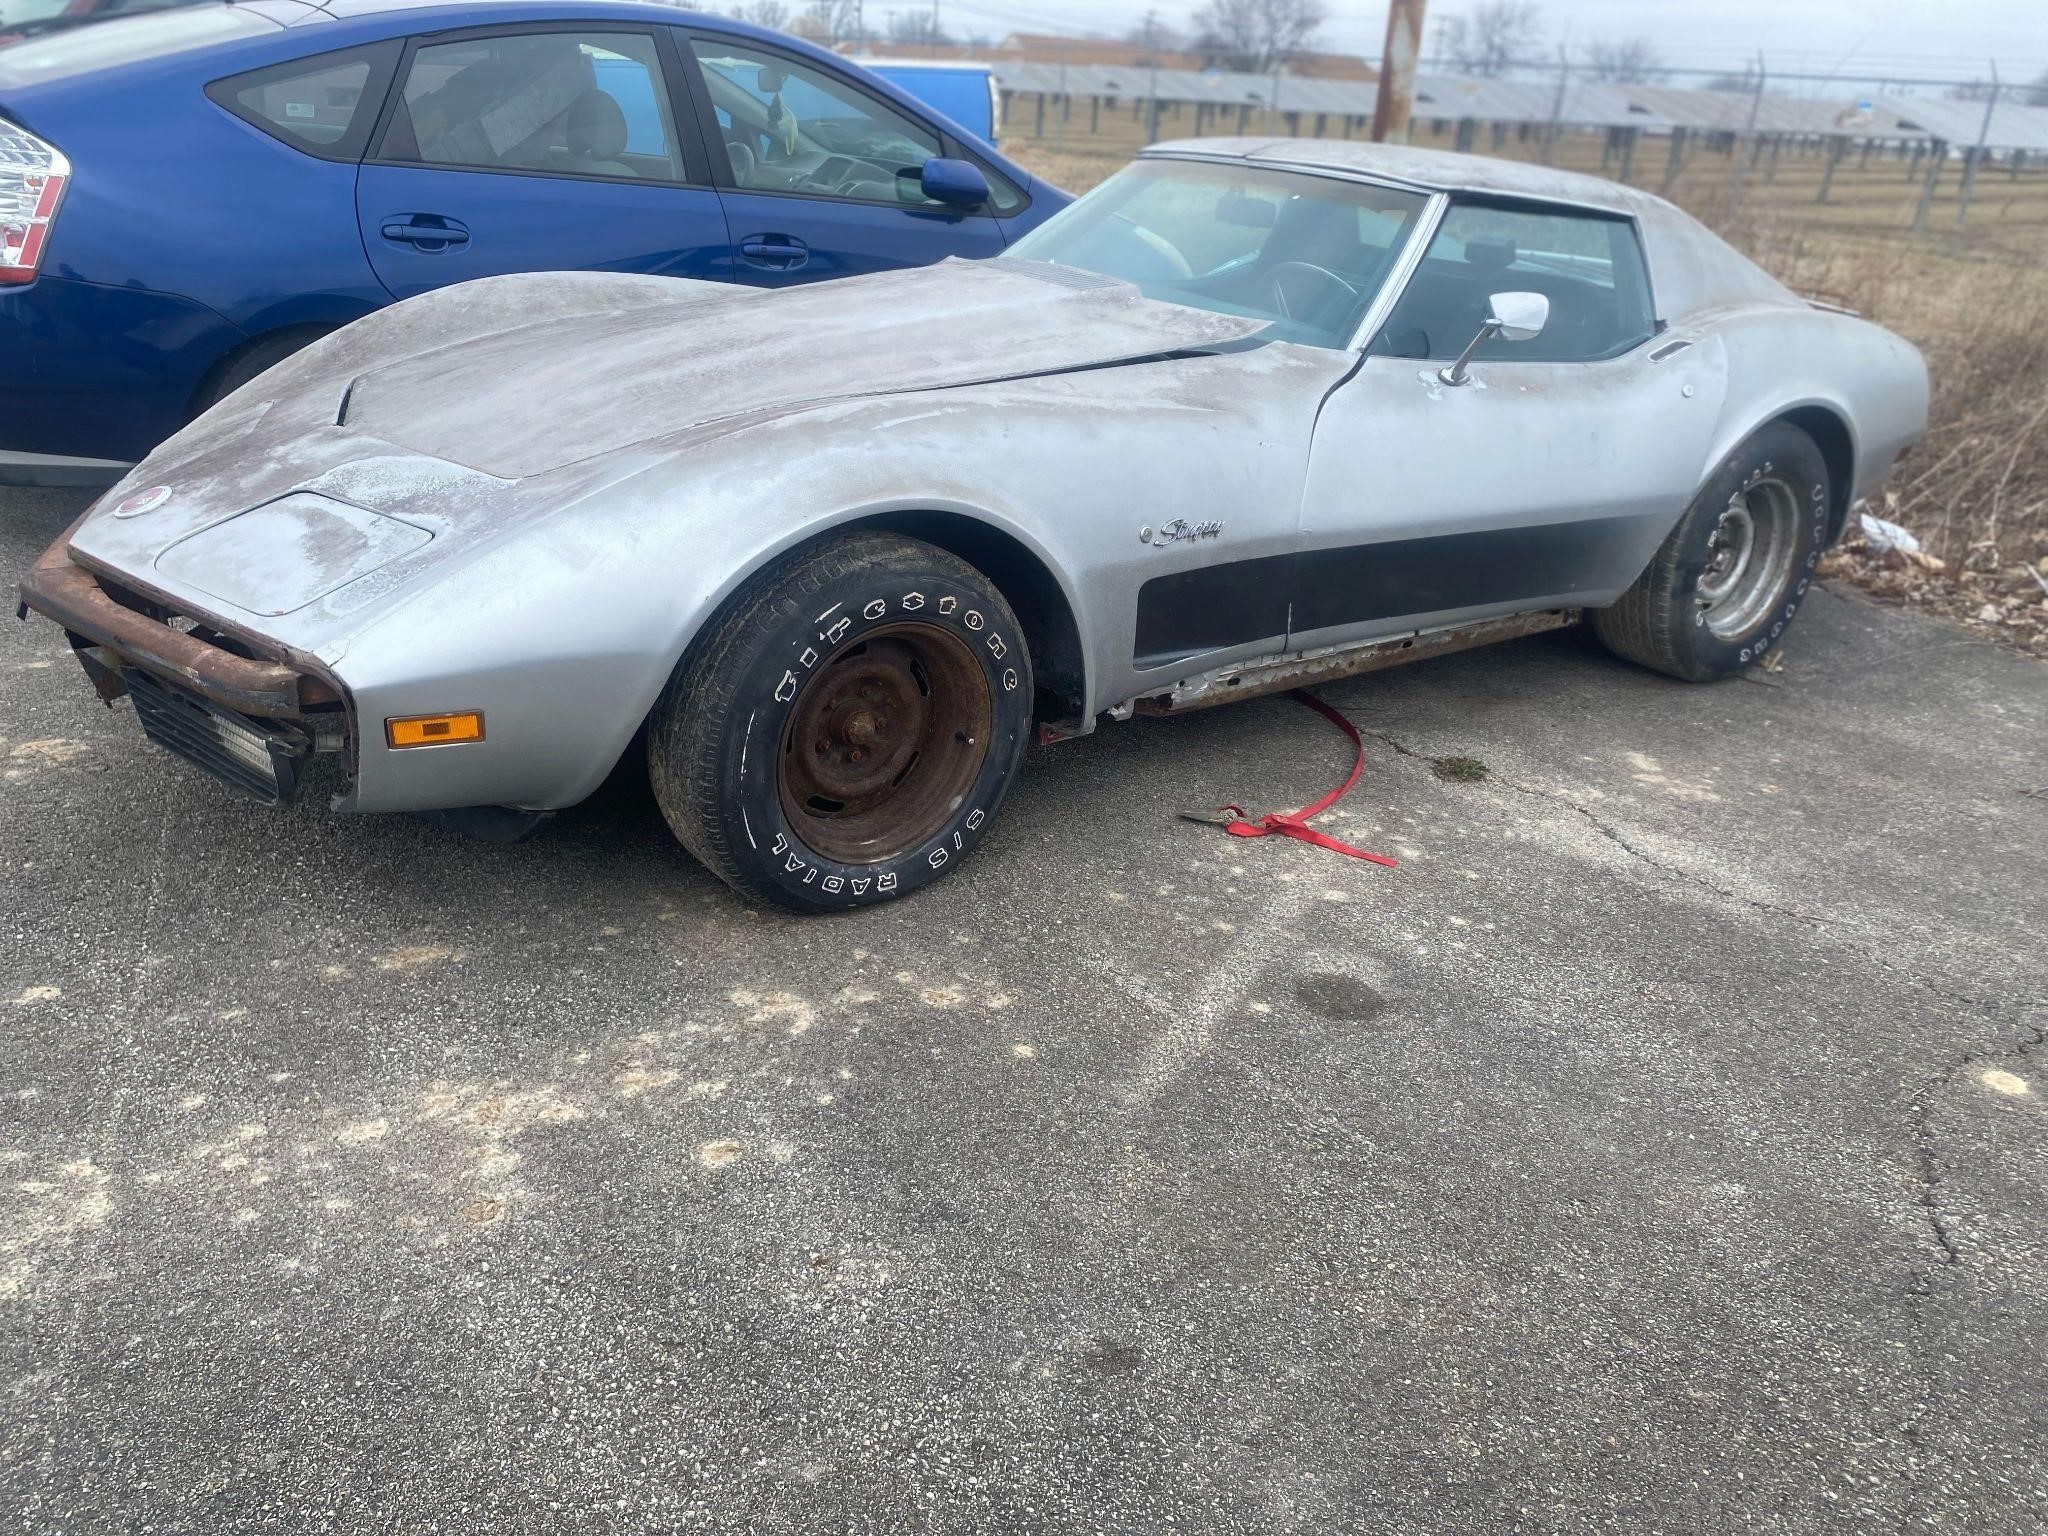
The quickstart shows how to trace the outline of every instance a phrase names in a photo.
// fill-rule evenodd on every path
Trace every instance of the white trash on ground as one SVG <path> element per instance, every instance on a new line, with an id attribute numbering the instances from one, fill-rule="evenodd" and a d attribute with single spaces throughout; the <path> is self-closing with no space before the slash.
<path id="1" fill-rule="evenodd" d="M 1908 556 L 1920 554 L 1922 547 L 1918 539 L 1901 525 L 1862 512 L 1860 516 L 1861 533 L 1871 553 L 1880 555 L 1894 549 Z"/>

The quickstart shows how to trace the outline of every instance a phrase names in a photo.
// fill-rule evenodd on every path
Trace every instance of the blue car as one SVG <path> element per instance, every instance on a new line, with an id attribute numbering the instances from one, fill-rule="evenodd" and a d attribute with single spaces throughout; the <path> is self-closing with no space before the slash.
<path id="1" fill-rule="evenodd" d="M 185 422 L 297 348 L 392 301 L 464 280 L 525 270 L 602 269 L 773 286 L 997 252 L 1068 202 L 958 124 L 836 56 L 754 26 L 632 1 L 248 0 L 111 20 L 0 49 L 0 484 L 105 484 Z"/>

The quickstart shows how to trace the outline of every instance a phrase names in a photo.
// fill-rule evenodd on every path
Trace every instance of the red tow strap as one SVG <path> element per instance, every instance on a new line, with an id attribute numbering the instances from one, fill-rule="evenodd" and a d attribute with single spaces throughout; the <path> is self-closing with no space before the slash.
<path id="1" fill-rule="evenodd" d="M 1295 839 L 1336 853 L 1388 867 L 1399 867 L 1395 859 L 1354 847 L 1307 826 L 1308 820 L 1330 809 L 1356 785 L 1364 768 L 1364 745 L 1358 730 L 1342 713 L 1304 690 L 1291 690 L 1289 696 L 1337 725 L 1350 738 L 1355 750 L 1354 764 L 1342 784 L 1318 801 L 1293 813 L 1272 813 L 1250 822 L 1242 807 L 1233 804 L 1221 807 L 1215 812 L 1182 812 L 1184 819 L 1221 826 L 1229 835 L 1241 838 L 1260 838 L 1276 835 Z"/>

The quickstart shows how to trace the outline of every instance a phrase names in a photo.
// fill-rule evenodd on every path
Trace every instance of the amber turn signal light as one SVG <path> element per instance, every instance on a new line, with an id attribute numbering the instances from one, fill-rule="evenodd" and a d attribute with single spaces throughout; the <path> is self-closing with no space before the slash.
<path id="1" fill-rule="evenodd" d="M 480 741 L 484 736 L 484 718 L 478 711 L 418 716 L 386 718 L 387 744 L 394 749 Z"/>

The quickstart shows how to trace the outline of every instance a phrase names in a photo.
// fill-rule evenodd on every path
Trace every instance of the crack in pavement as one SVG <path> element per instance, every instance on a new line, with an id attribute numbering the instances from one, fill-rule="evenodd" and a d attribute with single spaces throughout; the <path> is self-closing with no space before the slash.
<path id="1" fill-rule="evenodd" d="M 1841 919 L 1819 917 L 1733 892 L 1684 868 L 1666 863 L 1630 841 L 1621 831 L 1567 795 L 1523 783 L 1495 774 L 1489 779 L 1503 788 L 1570 809 L 1626 853 L 1664 874 L 1750 908 L 1815 927 L 1831 928 L 1845 949 L 1863 963 L 1888 974 L 1954 1009 L 1996 1014 L 2018 1006 L 2010 999 L 1979 998 L 1947 991 L 1924 976 L 1847 937 Z M 2033 1036 L 2014 1047 L 1993 1052 L 1978 1047 L 1965 1051 L 1927 1081 L 1906 1108 L 1917 1190 L 1915 1198 L 1942 1258 L 1937 1269 L 1963 1265 L 1964 1257 L 1953 1224 L 1939 1197 L 1940 1166 L 1931 1119 L 1932 1101 L 1974 1063 L 2020 1055 L 2048 1042 L 2048 1028 L 2023 1025 Z M 1361 733 L 1386 745 L 1403 757 L 1434 764 L 1437 756 L 1415 749 L 1385 732 L 1361 728 Z M 1916 1298 L 1933 1294 L 1933 1273 L 1916 1271 L 1911 1289 Z"/>
<path id="2" fill-rule="evenodd" d="M 1926 1082 L 1909 1107 L 1920 1196 L 1933 1235 L 1943 1254 L 1942 1267 L 1964 1265 L 1963 1253 L 1937 1193 L 1942 1182 L 1936 1135 L 1930 1120 L 1935 1100 L 1958 1080 L 1967 1069 L 1980 1063 L 2024 1059 L 2031 1051 L 2048 1043 L 2048 1026 L 2021 1025 L 2030 1036 L 2004 1049 L 1991 1050 L 1980 1048 L 1964 1051 Z M 1932 1276 L 1918 1278 L 1912 1292 L 1917 1296 L 1932 1294 Z"/>
<path id="3" fill-rule="evenodd" d="M 1512 791 L 1563 806 L 1586 820 L 1596 831 L 1635 858 L 1666 875 L 1694 885 L 1724 899 L 1742 903 L 1760 911 L 1816 927 L 1832 924 L 1834 920 L 1769 903 L 1718 885 L 1691 870 L 1665 862 L 1632 842 L 1618 829 L 1569 796 L 1492 773 L 1487 780 Z M 1436 756 L 1415 750 L 1383 732 L 1361 729 L 1361 733 L 1384 743 L 1403 756 L 1434 764 Z"/>

